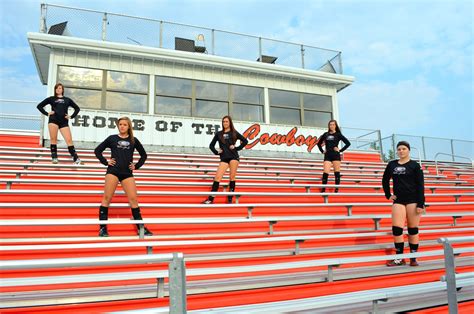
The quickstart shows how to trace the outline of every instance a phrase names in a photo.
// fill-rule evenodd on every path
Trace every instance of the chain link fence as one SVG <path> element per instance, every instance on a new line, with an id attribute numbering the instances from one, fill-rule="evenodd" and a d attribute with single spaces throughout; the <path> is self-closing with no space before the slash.
<path id="1" fill-rule="evenodd" d="M 369 129 L 355 128 L 347 127 L 343 127 L 341 131 L 344 135 L 346 137 L 351 141 L 351 145 L 350 150 L 373 151 L 381 152 L 382 150 L 381 135 L 380 130 Z"/>
<path id="2" fill-rule="evenodd" d="M 0 129 L 11 130 L 18 130 L 39 131 L 41 128 L 41 115 L 36 108 L 37 102 L 33 101 L 11 100 L 4 99 L 0 99 Z"/>
<path id="3" fill-rule="evenodd" d="M 386 137 L 381 140 L 383 149 L 382 154 L 385 161 L 397 158 L 396 155 L 396 144 L 400 141 L 406 141 L 410 143 L 414 156 L 419 157 L 424 160 L 435 160 L 436 154 L 441 153 L 450 154 L 448 155 L 442 155 L 436 158 L 439 161 L 445 161 L 466 162 L 465 158 L 474 159 L 474 141 L 441 138 L 398 134 L 393 134 L 392 136 Z"/>
<path id="4" fill-rule="evenodd" d="M 192 46 L 187 51 L 196 52 L 251 61 L 260 61 L 268 63 L 273 63 L 281 65 L 342 74 L 341 52 L 333 50 L 272 39 L 201 27 L 132 16 L 47 4 L 41 4 L 40 32 L 48 32 L 52 26 L 60 23 L 67 22 L 66 35 L 88 39 L 140 45 L 144 46 L 176 50 L 176 38 L 186 39 Z"/>

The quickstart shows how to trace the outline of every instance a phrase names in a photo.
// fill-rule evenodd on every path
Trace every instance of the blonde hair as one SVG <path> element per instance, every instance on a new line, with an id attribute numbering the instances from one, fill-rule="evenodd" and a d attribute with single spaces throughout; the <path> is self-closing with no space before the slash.
<path id="1" fill-rule="evenodd" d="M 133 133 L 132 122 L 130 118 L 125 116 L 124 117 L 120 117 L 116 122 L 117 128 L 119 125 L 120 121 L 126 121 L 128 125 L 128 131 L 127 131 L 130 138 L 131 143 L 134 143 L 134 137 Z"/>

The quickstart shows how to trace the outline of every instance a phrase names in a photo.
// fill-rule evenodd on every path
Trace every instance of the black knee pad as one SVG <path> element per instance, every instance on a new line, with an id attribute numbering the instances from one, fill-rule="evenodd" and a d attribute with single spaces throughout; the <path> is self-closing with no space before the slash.
<path id="1" fill-rule="evenodd" d="M 419 233 L 419 231 L 418 227 L 410 228 L 409 226 L 408 230 L 408 234 L 411 235 L 415 235 Z"/>
<path id="2" fill-rule="evenodd" d="M 392 232 L 394 236 L 399 236 L 403 234 L 403 228 L 395 226 L 392 226 Z"/>

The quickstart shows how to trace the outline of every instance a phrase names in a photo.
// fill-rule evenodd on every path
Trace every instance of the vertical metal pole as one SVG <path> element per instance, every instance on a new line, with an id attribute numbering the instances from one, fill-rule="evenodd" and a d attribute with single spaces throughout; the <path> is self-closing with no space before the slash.
<path id="1" fill-rule="evenodd" d="M 179 314 L 186 313 L 187 309 L 186 290 L 186 272 L 183 254 L 181 253 L 173 253 L 173 261 L 169 263 L 169 301 L 170 305 L 169 306 L 171 314 Z"/>
<path id="2" fill-rule="evenodd" d="M 41 3 L 40 22 L 40 31 L 41 33 L 45 33 L 47 32 L 46 21 L 47 5 L 43 3 L 42 5 Z"/>
<path id="3" fill-rule="evenodd" d="M 215 55 L 215 31 L 213 28 L 211 32 L 212 46 L 212 55 Z"/>
<path id="4" fill-rule="evenodd" d="M 382 144 L 381 131 L 379 130 L 377 130 L 378 139 L 379 145 L 379 149 L 382 156 L 383 154 L 383 148 Z"/>
<path id="5" fill-rule="evenodd" d="M 452 159 L 453 163 L 455 161 L 454 150 L 453 139 L 450 140 L 451 148 Z"/>
<path id="6" fill-rule="evenodd" d="M 105 11 L 103 16 L 102 23 L 102 41 L 106 41 L 106 36 L 107 20 L 107 14 Z"/>
<path id="7" fill-rule="evenodd" d="M 445 238 L 443 242 L 444 250 L 446 277 L 447 290 L 449 313 L 452 314 L 458 314 L 457 293 L 456 286 L 455 269 L 455 265 L 453 248 L 451 244 L 450 244 Z"/>
<path id="8" fill-rule="evenodd" d="M 339 68 L 339 72 L 340 70 L 339 74 L 343 74 L 342 61 L 342 54 L 340 51 L 338 54 Z"/>
<path id="9" fill-rule="evenodd" d="M 304 70 L 305 66 L 304 59 L 304 54 L 305 50 L 303 45 L 301 45 L 301 55 L 302 67 Z"/>
<path id="10" fill-rule="evenodd" d="M 262 53 L 262 39 L 263 38 L 259 37 L 259 58 L 260 62 L 263 62 Z"/>
<path id="11" fill-rule="evenodd" d="M 163 46 L 163 21 L 160 21 L 159 37 L 159 48 L 162 48 Z"/>
<path id="12" fill-rule="evenodd" d="M 423 155 L 423 159 L 426 160 L 426 154 L 425 143 L 424 136 L 421 137 L 422 143 Z"/>
<path id="13" fill-rule="evenodd" d="M 395 142 L 395 134 L 392 134 L 392 146 L 394 157 L 394 159 L 396 155 Z"/>
<path id="14" fill-rule="evenodd" d="M 373 300 L 372 303 L 372 313 L 375 314 L 379 313 L 378 306 L 378 302 L 379 304 L 378 300 Z"/>

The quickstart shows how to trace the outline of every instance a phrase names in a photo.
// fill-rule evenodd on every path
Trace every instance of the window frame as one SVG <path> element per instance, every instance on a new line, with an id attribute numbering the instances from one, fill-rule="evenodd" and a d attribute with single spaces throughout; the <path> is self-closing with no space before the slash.
<path id="1" fill-rule="evenodd" d="M 65 89 L 68 88 L 72 89 L 89 90 L 97 91 L 101 92 L 101 98 L 100 102 L 99 107 L 95 108 L 86 108 L 92 110 L 99 110 L 115 112 L 128 112 L 133 113 L 144 114 L 148 113 L 149 101 L 150 94 L 149 79 L 149 75 L 141 73 L 122 71 L 116 71 L 103 69 L 84 67 L 66 65 L 62 64 L 57 64 L 56 83 L 62 83 Z M 85 69 L 97 70 L 101 70 L 102 79 L 102 83 L 100 88 L 96 87 L 86 87 L 78 85 L 64 84 L 59 79 L 61 67 Z M 146 88 L 146 92 L 134 92 L 127 90 L 112 88 L 108 89 L 107 84 L 108 72 L 116 72 L 146 76 L 148 81 Z M 145 109 L 144 111 L 121 110 L 106 108 L 107 92 L 120 93 L 126 94 L 146 96 Z"/>

